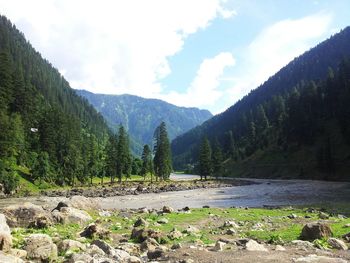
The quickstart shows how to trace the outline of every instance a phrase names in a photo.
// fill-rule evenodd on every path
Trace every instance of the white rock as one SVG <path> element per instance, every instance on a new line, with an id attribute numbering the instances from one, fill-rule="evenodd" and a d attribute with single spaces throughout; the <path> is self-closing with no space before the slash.
<path id="1" fill-rule="evenodd" d="M 59 213 L 61 215 L 63 223 L 66 224 L 84 224 L 90 221 L 92 221 L 92 217 L 86 212 L 82 210 L 77 209 L 72 207 L 62 207 Z"/>
<path id="2" fill-rule="evenodd" d="M 324 256 L 320 256 L 312 254 L 307 256 L 298 258 L 293 260 L 294 262 L 303 263 L 347 263 L 347 261 L 339 258 L 333 258 Z"/>
<path id="3" fill-rule="evenodd" d="M 226 243 L 219 241 L 218 240 L 215 244 L 214 249 L 213 247 L 213 251 L 223 251 L 224 247 L 225 247 Z"/>
<path id="4" fill-rule="evenodd" d="M 249 240 L 245 245 L 245 249 L 249 251 L 260 251 L 267 252 L 268 250 L 263 245 L 258 243 L 254 240 Z"/>
<path id="5" fill-rule="evenodd" d="M 3 263 L 24 263 L 24 261 L 20 258 L 16 257 L 12 255 L 8 255 L 3 253 L 3 252 L 0 251 L 0 262 Z"/>
<path id="6" fill-rule="evenodd" d="M 26 250 L 28 254 L 28 258 L 37 260 L 46 261 L 50 259 L 51 260 L 57 258 L 57 247 L 52 241 L 51 237 L 45 234 L 32 234 L 25 238 L 25 250 Z"/>
<path id="7" fill-rule="evenodd" d="M 329 238 L 328 241 L 328 243 L 332 248 L 342 250 L 348 250 L 348 247 L 342 240 L 334 238 Z"/>
<path id="8" fill-rule="evenodd" d="M 279 245 L 276 245 L 275 250 L 278 251 L 285 251 L 286 250 L 283 246 Z"/>

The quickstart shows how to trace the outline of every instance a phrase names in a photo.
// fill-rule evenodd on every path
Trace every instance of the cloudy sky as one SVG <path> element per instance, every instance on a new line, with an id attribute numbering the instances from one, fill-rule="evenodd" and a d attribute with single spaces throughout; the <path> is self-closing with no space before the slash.
<path id="1" fill-rule="evenodd" d="M 159 98 L 180 106 L 191 106 L 208 109 L 214 113 L 220 113 L 280 69 L 292 59 L 350 24 L 350 0 L 344 0 L 167 0 L 24 0 L 0 0 L 0 13 L 6 16 L 22 31 L 33 46 L 59 70 L 70 83 L 73 88 L 84 89 L 97 93 L 118 94 L 127 93 L 151 98 Z"/>

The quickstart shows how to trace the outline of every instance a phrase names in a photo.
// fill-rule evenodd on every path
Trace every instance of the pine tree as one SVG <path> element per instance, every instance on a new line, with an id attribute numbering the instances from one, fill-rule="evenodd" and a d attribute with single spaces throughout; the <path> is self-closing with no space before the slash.
<path id="1" fill-rule="evenodd" d="M 152 156 L 151 151 L 148 145 L 144 145 L 143 151 L 142 154 L 142 159 L 141 157 L 142 163 L 141 174 L 144 178 L 144 181 L 147 175 L 147 174 L 152 173 Z"/>
<path id="2" fill-rule="evenodd" d="M 212 163 L 213 173 L 215 177 L 217 177 L 221 174 L 222 170 L 222 161 L 223 163 L 222 149 L 220 144 L 217 138 L 215 138 L 213 148 L 211 159 L 212 159 Z"/>
<path id="3" fill-rule="evenodd" d="M 155 155 L 154 158 L 154 171 L 157 179 L 165 180 L 168 179 L 172 170 L 171 152 L 170 147 L 170 143 L 169 141 L 165 123 L 163 121 L 156 129 L 154 136 L 155 143 L 154 150 Z"/>
<path id="4" fill-rule="evenodd" d="M 211 151 L 211 149 L 210 144 L 207 138 L 205 137 L 202 141 L 199 152 L 199 169 L 201 180 L 202 180 L 204 176 L 204 179 L 207 180 L 207 176 L 210 176 L 212 173 Z"/>
<path id="5" fill-rule="evenodd" d="M 129 177 L 131 173 L 131 169 L 132 161 L 130 152 L 129 147 L 129 143 L 128 136 L 123 126 L 121 125 L 119 129 L 118 135 L 117 156 L 117 170 L 116 174 L 120 183 L 122 180 L 122 176 L 124 175 L 127 177 Z"/>
<path id="6" fill-rule="evenodd" d="M 109 136 L 108 142 L 106 148 L 106 171 L 107 175 L 109 175 L 111 179 L 111 183 L 113 183 L 115 178 L 117 175 L 117 167 L 118 163 L 117 159 L 118 153 L 118 139 L 116 135 L 114 134 L 113 134 Z"/>

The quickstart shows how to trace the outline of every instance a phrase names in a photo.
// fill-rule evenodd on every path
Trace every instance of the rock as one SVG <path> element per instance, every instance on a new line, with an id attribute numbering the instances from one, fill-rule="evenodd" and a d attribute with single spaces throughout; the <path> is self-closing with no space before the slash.
<path id="1" fill-rule="evenodd" d="M 94 245 L 101 249 L 104 253 L 108 255 L 112 255 L 113 254 L 113 250 L 114 250 L 109 244 L 101 240 L 95 240 L 90 244 L 93 245 Z"/>
<path id="2" fill-rule="evenodd" d="M 90 244 L 95 245 L 101 249 L 105 253 L 114 259 L 116 259 L 119 263 L 119 261 L 123 261 L 130 257 L 130 254 L 125 251 L 119 249 L 115 249 L 105 242 L 101 240 L 95 240 Z"/>
<path id="3" fill-rule="evenodd" d="M 181 243 L 176 243 L 172 245 L 171 248 L 172 249 L 174 250 L 182 248 L 182 247 Z"/>
<path id="4" fill-rule="evenodd" d="M 328 241 L 328 243 L 332 248 L 342 250 L 348 250 L 348 246 L 341 240 L 334 238 L 329 238 Z"/>
<path id="5" fill-rule="evenodd" d="M 211 207 L 209 205 L 205 205 L 201 207 L 204 208 L 206 209 Z"/>
<path id="6" fill-rule="evenodd" d="M 295 240 L 291 241 L 291 243 L 299 248 L 306 249 L 312 249 L 314 248 L 314 244 L 308 241 L 300 240 Z"/>
<path id="7" fill-rule="evenodd" d="M 320 256 L 312 254 L 307 256 L 298 258 L 293 260 L 294 262 L 303 263 L 347 263 L 347 261 L 339 258 L 333 258 L 325 256 Z"/>
<path id="8" fill-rule="evenodd" d="M 343 238 L 348 241 L 350 241 L 350 232 L 348 233 L 343 235 L 342 238 Z"/>
<path id="9" fill-rule="evenodd" d="M 229 228 L 226 232 L 227 235 L 232 235 L 236 234 L 236 230 L 233 228 Z"/>
<path id="10" fill-rule="evenodd" d="M 326 213 L 322 212 L 319 213 L 319 218 L 322 219 L 329 219 L 330 216 Z"/>
<path id="11" fill-rule="evenodd" d="M 290 219 L 296 219 L 298 216 L 296 214 L 293 214 L 286 216 Z"/>
<path id="12" fill-rule="evenodd" d="M 64 262 L 67 263 L 89 263 L 94 262 L 92 257 L 88 254 L 82 253 L 75 253 L 77 254 L 72 254 L 70 258 L 66 261 Z M 101 262 L 100 260 L 99 262 Z"/>
<path id="13" fill-rule="evenodd" d="M 7 224 L 11 227 L 21 227 L 25 228 L 30 227 L 41 227 L 41 222 L 45 222 L 45 226 L 53 224 L 51 215 L 40 206 L 27 202 L 23 204 L 17 204 L 9 206 L 3 209 L 3 212 L 7 220 Z"/>
<path id="14" fill-rule="evenodd" d="M 258 243 L 254 240 L 249 240 L 245 245 L 245 249 L 249 251 L 260 251 L 267 252 L 268 250 L 263 245 Z"/>
<path id="15" fill-rule="evenodd" d="M 183 208 L 182 211 L 189 212 L 190 212 L 190 208 L 187 206 Z"/>
<path id="16" fill-rule="evenodd" d="M 0 251 L 0 262 L 7 263 L 24 263 L 24 261 L 20 258 L 16 257 L 12 255 L 4 254 L 4 253 Z"/>
<path id="17" fill-rule="evenodd" d="M 153 250 L 147 252 L 147 257 L 152 260 L 155 259 L 160 258 L 164 256 L 164 251 L 160 249 L 157 249 Z"/>
<path id="18" fill-rule="evenodd" d="M 132 243 L 124 242 L 126 243 L 119 243 L 117 247 L 115 248 L 123 250 L 127 252 L 131 255 L 139 255 L 140 253 L 140 245 Z"/>
<path id="19" fill-rule="evenodd" d="M 88 198 L 83 196 L 75 195 L 70 198 L 68 202 L 69 206 L 70 206 L 77 209 L 84 210 L 88 210 L 86 211 L 93 210 L 99 210 L 100 208 L 100 206 L 97 200 L 96 199 Z"/>
<path id="20" fill-rule="evenodd" d="M 264 225 L 261 223 L 260 222 L 256 223 L 256 224 L 252 226 L 252 230 L 259 231 L 263 231 L 264 229 L 263 230 Z"/>
<path id="21" fill-rule="evenodd" d="M 130 238 L 138 242 L 142 242 L 147 239 L 147 233 L 145 229 L 143 229 L 133 228 L 132 231 L 131 236 Z"/>
<path id="22" fill-rule="evenodd" d="M 58 204 L 51 212 L 56 211 L 54 210 L 60 211 L 62 207 L 68 207 L 69 206 L 67 202 L 60 201 Z"/>
<path id="23" fill-rule="evenodd" d="M 57 211 L 52 212 L 53 217 L 55 218 L 57 222 L 64 224 L 84 224 L 90 221 L 92 221 L 92 217 L 86 212 L 72 207 L 62 207 L 59 212 Z"/>
<path id="24" fill-rule="evenodd" d="M 158 220 L 157 223 L 162 224 L 167 224 L 169 222 L 168 219 L 164 218 L 162 218 Z"/>
<path id="25" fill-rule="evenodd" d="M 350 228 L 350 223 L 346 224 L 342 227 L 345 228 Z"/>
<path id="26" fill-rule="evenodd" d="M 168 238 L 172 240 L 179 239 L 183 237 L 183 234 L 175 228 L 167 235 Z"/>
<path id="27" fill-rule="evenodd" d="M 140 248 L 142 251 L 146 251 L 155 250 L 159 245 L 159 244 L 155 239 L 151 238 L 148 238 L 142 242 L 140 246 Z"/>
<path id="28" fill-rule="evenodd" d="M 142 262 L 141 259 L 135 256 L 129 256 L 131 257 L 127 258 L 127 263 L 141 263 Z"/>
<path id="29" fill-rule="evenodd" d="M 26 258 L 28 253 L 27 252 L 26 250 L 18 249 L 11 249 L 9 252 L 9 254 L 16 257 L 25 259 Z"/>
<path id="30" fill-rule="evenodd" d="M 92 256 L 96 255 L 103 256 L 106 254 L 104 251 L 97 246 L 92 244 L 93 245 L 90 245 L 88 249 L 87 248 L 86 253 Z"/>
<path id="31" fill-rule="evenodd" d="M 28 258 L 36 260 L 40 260 L 44 262 L 51 261 L 57 258 L 57 247 L 52 241 L 51 237 L 45 234 L 32 234 L 25 238 L 25 250 L 26 250 L 28 254 Z"/>
<path id="32" fill-rule="evenodd" d="M 193 226 L 189 225 L 183 232 L 189 234 L 195 234 L 200 232 L 201 231 L 197 228 Z"/>
<path id="33" fill-rule="evenodd" d="M 101 211 L 97 214 L 99 214 L 99 216 L 104 217 L 111 217 L 112 215 L 113 214 L 109 211 Z"/>
<path id="34" fill-rule="evenodd" d="M 280 245 L 276 245 L 275 250 L 276 251 L 285 251 L 286 249 L 284 247 Z"/>
<path id="35" fill-rule="evenodd" d="M 184 259 L 179 262 L 181 263 L 192 263 L 196 262 L 192 259 Z"/>
<path id="36" fill-rule="evenodd" d="M 213 251 L 223 251 L 224 247 L 225 247 L 226 243 L 219 241 L 218 240 L 215 244 L 214 249 L 213 247 Z"/>
<path id="37" fill-rule="evenodd" d="M 303 240 L 308 240 L 312 241 L 316 239 L 318 239 L 327 238 L 332 236 L 332 232 L 328 224 L 317 222 L 315 223 L 309 223 L 304 226 L 300 237 Z"/>
<path id="38" fill-rule="evenodd" d="M 6 252 L 10 250 L 12 246 L 12 238 L 10 229 L 6 221 L 6 219 L 4 215 L 2 214 L 0 214 L 0 250 Z"/>
<path id="39" fill-rule="evenodd" d="M 110 231 L 100 226 L 95 223 L 92 223 L 88 225 L 80 234 L 81 237 L 84 237 L 92 239 L 93 238 L 104 239 L 109 237 L 111 233 Z"/>
<path id="40" fill-rule="evenodd" d="M 164 206 L 162 210 L 163 213 L 170 213 L 174 212 L 174 209 L 172 207 L 168 206 Z"/>
<path id="41" fill-rule="evenodd" d="M 233 221 L 225 221 L 223 227 L 230 227 L 239 228 L 239 226 Z"/>
<path id="42" fill-rule="evenodd" d="M 149 224 L 147 221 L 142 218 L 139 218 L 135 221 L 134 226 L 135 227 L 143 226 L 147 227 Z"/>
<path id="43" fill-rule="evenodd" d="M 86 249 L 86 245 L 81 243 L 81 242 L 73 240 L 66 239 L 66 240 L 61 241 L 58 245 L 58 251 L 61 253 L 65 252 L 69 250 L 76 251 L 76 250 L 85 251 Z"/>

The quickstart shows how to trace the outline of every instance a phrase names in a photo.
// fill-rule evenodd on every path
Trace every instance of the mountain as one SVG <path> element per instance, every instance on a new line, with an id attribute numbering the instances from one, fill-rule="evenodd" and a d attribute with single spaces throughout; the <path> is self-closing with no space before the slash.
<path id="1" fill-rule="evenodd" d="M 157 99 L 148 99 L 131 95 L 112 95 L 96 94 L 83 90 L 76 90 L 77 94 L 85 98 L 103 115 L 111 129 L 115 131 L 121 123 L 127 129 L 133 143 L 134 152 L 140 155 L 143 145 L 152 143 L 153 135 L 155 129 L 163 121 L 166 123 L 169 136 L 172 139 L 209 119 L 213 115 L 207 110 L 200 110 L 196 108 L 191 108 L 179 107 Z"/>
<path id="2" fill-rule="evenodd" d="M 200 142 L 203 137 L 207 137 L 213 146 L 214 141 L 218 140 L 223 150 L 225 159 L 221 174 L 235 176 L 272 177 L 314 178 L 348 180 L 348 174 L 350 165 L 349 126 L 350 115 L 348 110 L 350 73 L 349 68 L 350 46 L 350 28 L 349 27 L 296 58 L 260 86 L 222 113 L 213 117 L 201 125 L 174 139 L 172 143 L 173 159 L 175 168 L 182 169 L 196 165 Z"/>
<path id="3" fill-rule="evenodd" d="M 20 179 L 19 174 L 32 182 L 39 181 L 60 184 L 73 184 L 77 180 L 83 181 L 87 179 L 88 171 L 92 166 L 91 150 L 97 151 L 101 150 L 109 129 L 101 115 L 84 99 L 77 95 L 58 71 L 33 48 L 20 31 L 4 16 L 0 16 L 0 167 L 0 184 L 4 184 L 6 189 L 14 189 L 14 184 Z"/>

